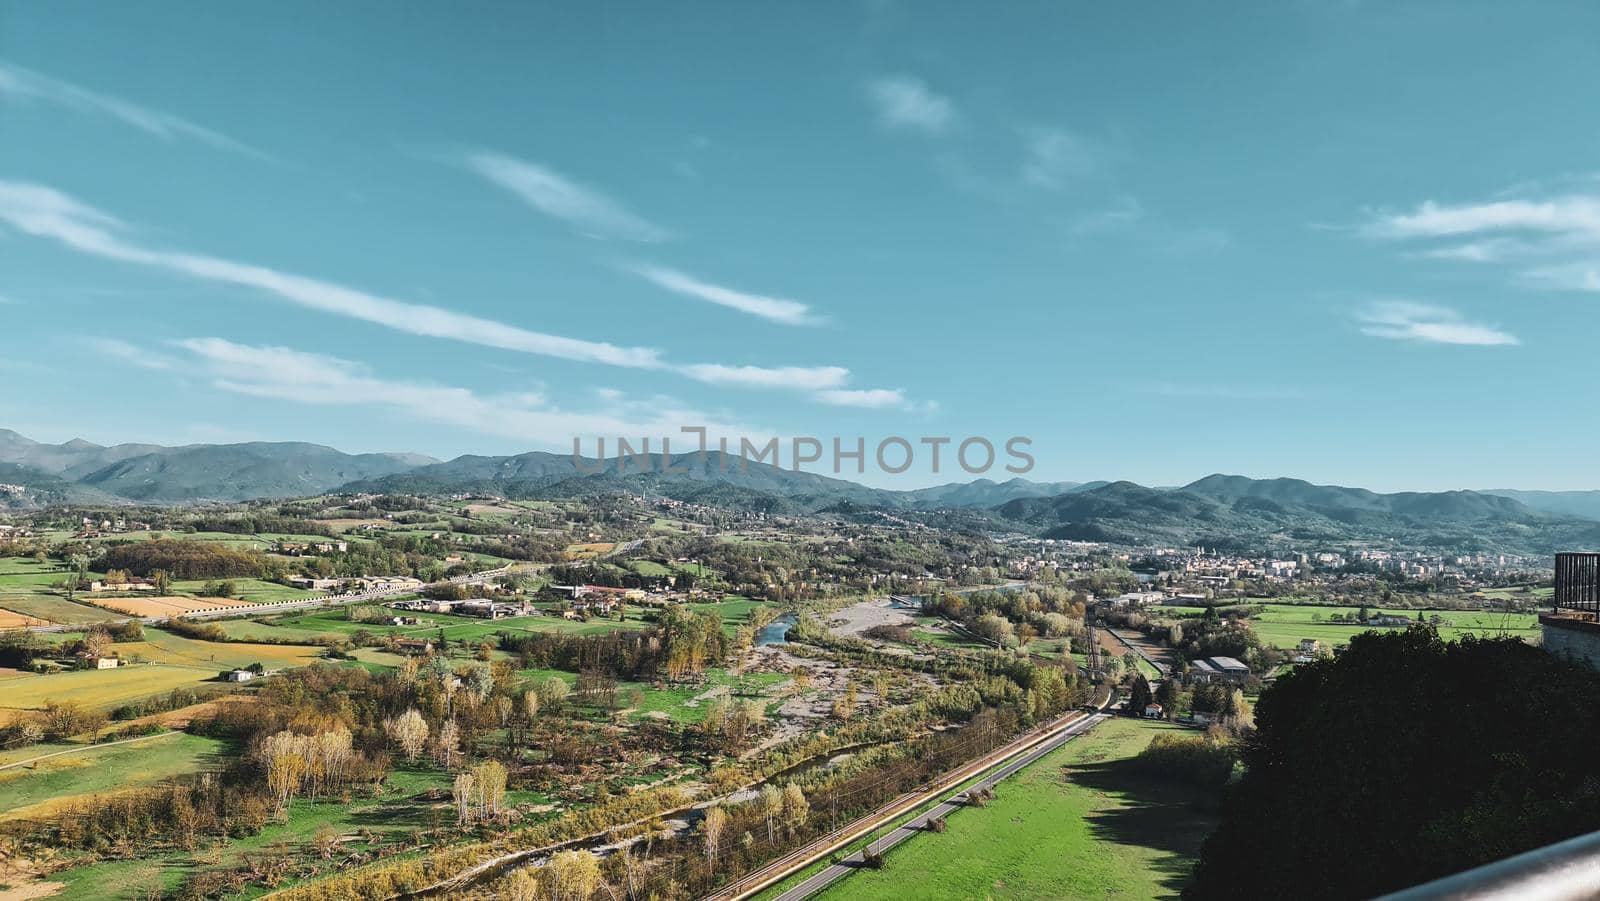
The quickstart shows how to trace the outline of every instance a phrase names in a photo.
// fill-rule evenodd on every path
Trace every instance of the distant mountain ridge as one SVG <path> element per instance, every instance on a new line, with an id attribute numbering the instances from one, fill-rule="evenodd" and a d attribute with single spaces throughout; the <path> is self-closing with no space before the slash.
<path id="1" fill-rule="evenodd" d="M 1215 474 L 1176 489 L 1160 490 L 1123 482 L 1050 498 L 1019 499 L 998 506 L 995 514 L 1047 537 L 1135 544 L 1203 545 L 1221 548 L 1322 542 L 1333 544 L 1392 541 L 1462 553 L 1493 552 L 1547 554 L 1558 548 L 1600 545 L 1600 522 L 1535 510 L 1511 498 L 1470 491 L 1377 493 L 1361 489 L 1316 485 L 1297 479 L 1255 479 Z"/>
<path id="2" fill-rule="evenodd" d="M 428 494 L 484 493 L 524 499 L 552 499 L 589 494 L 600 488 L 637 493 L 649 491 L 689 502 L 712 503 L 711 497 L 734 490 L 784 500 L 782 504 L 759 501 L 763 508 L 795 510 L 819 509 L 840 502 L 887 508 L 988 507 L 1020 497 L 1039 497 L 1076 490 L 1078 482 L 1038 483 L 1016 477 L 1002 483 L 987 479 L 903 491 L 873 488 L 849 480 L 784 468 L 715 451 L 675 455 L 664 465 L 654 456 L 647 472 L 632 458 L 576 458 L 571 455 L 537 451 L 506 457 L 465 456 L 401 473 L 350 483 L 344 490 Z"/>
<path id="3" fill-rule="evenodd" d="M 1535 491 L 1508 489 L 1489 489 L 1480 493 L 1509 498 L 1531 508 L 1545 512 L 1600 520 L 1600 490 L 1574 491 Z"/>
<path id="4" fill-rule="evenodd" d="M 94 504 L 109 505 L 127 502 L 122 499 L 109 495 L 97 489 L 61 478 L 44 471 L 14 463 L 0 462 L 0 510 L 22 510 L 64 504 Z"/>
<path id="5" fill-rule="evenodd" d="M 54 503 L 158 503 L 228 502 L 313 495 L 336 490 L 436 494 L 478 493 L 531 498 L 585 497 L 598 494 L 648 491 L 689 501 L 753 509 L 804 511 L 846 502 L 860 506 L 917 509 L 948 507 L 987 508 L 1016 498 L 1045 496 L 1080 489 L 1078 483 L 983 479 L 905 491 L 872 488 L 844 479 L 797 471 L 717 453 L 677 455 L 669 464 L 673 472 L 641 472 L 634 461 L 584 459 L 576 462 L 569 453 L 532 452 L 509 456 L 463 455 L 447 462 L 416 454 L 348 454 L 320 445 L 296 442 L 184 445 L 121 444 L 109 447 L 78 439 L 59 444 L 44 444 L 0 428 L 0 461 L 27 469 L 33 482 L 55 481 L 11 506 L 38 506 L 46 496 Z"/>
<path id="6" fill-rule="evenodd" d="M 113 503 L 117 502 L 180 503 L 302 496 L 323 493 L 350 481 L 395 473 L 438 462 L 433 458 L 415 454 L 346 454 L 329 447 L 299 442 L 257 442 L 219 445 L 201 444 L 172 447 L 143 444 L 123 444 L 107 447 L 78 439 L 55 445 L 36 442 L 10 430 L 0 430 L 0 462 L 18 467 L 36 481 L 46 478 L 56 479 L 44 494 L 56 499 L 46 503 Z"/>
<path id="7" fill-rule="evenodd" d="M 712 452 L 676 455 L 664 471 L 657 455 L 646 472 L 633 460 L 575 458 L 565 453 L 535 452 L 505 456 L 465 455 L 446 462 L 415 454 L 348 454 L 320 445 L 292 442 L 180 446 L 125 444 L 106 447 L 78 439 L 53 446 L 0 430 L 0 486 L 0 510 L 66 504 L 229 502 L 314 495 L 338 491 L 438 495 L 482 494 L 529 499 L 563 499 L 644 494 L 733 509 L 776 512 L 962 511 L 963 522 L 1054 537 L 1136 544 L 1254 545 L 1273 542 L 1408 542 L 1416 546 L 1542 554 L 1561 547 L 1600 547 L 1600 492 L 1521 492 L 1512 490 L 1380 493 L 1289 478 L 1259 479 L 1218 473 L 1177 488 L 1150 488 L 1130 482 L 1035 482 L 1020 478 L 959 482 L 912 490 L 891 490 Z"/>

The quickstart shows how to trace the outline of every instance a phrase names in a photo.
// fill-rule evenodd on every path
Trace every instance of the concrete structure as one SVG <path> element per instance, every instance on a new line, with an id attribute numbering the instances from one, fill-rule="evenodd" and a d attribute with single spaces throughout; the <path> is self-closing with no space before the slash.
<path id="1" fill-rule="evenodd" d="M 1600 670 L 1600 554 L 1584 553 L 1561 553 L 1556 555 L 1556 575 L 1552 614 L 1539 616 L 1543 647 L 1553 655 Z"/>
<path id="2" fill-rule="evenodd" d="M 91 581 L 89 591 L 94 592 L 143 591 L 154 591 L 158 588 L 154 580 L 137 577 L 132 577 L 122 584 L 113 584 L 100 580 Z"/>
<path id="3" fill-rule="evenodd" d="M 1204 683 L 1221 682 L 1236 684 L 1243 683 L 1250 675 L 1249 667 L 1232 657 L 1212 657 L 1203 659 L 1197 659 L 1192 662 L 1189 675 L 1192 680 Z"/>

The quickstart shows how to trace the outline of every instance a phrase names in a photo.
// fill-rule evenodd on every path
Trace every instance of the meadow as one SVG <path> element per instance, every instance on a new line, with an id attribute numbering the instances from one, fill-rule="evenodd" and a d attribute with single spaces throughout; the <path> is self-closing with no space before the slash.
<path id="1" fill-rule="evenodd" d="M 145 627 L 145 641 L 116 643 L 113 647 L 123 657 L 138 657 L 152 662 L 214 669 L 243 667 L 259 662 L 270 669 L 304 665 L 318 658 L 323 648 L 303 645 L 230 642 L 211 642 L 191 639 L 151 627 Z"/>
<path id="2" fill-rule="evenodd" d="M 1264 614 L 1250 618 L 1252 629 L 1262 641 L 1270 645 L 1288 649 L 1296 647 L 1301 639 L 1314 638 L 1326 645 L 1343 645 L 1354 634 L 1372 629 L 1397 628 L 1368 626 L 1357 623 L 1336 623 L 1327 621 L 1335 613 L 1352 619 L 1359 613 L 1359 607 L 1339 607 L 1268 603 Z M 1419 612 L 1430 622 L 1436 616 L 1440 617 L 1439 632 L 1442 638 L 1455 639 L 1464 635 L 1493 636 L 1503 634 L 1528 640 L 1538 639 L 1539 631 L 1536 615 L 1525 613 L 1501 613 L 1477 610 L 1453 610 L 1425 611 L 1369 608 L 1371 614 L 1383 613 L 1403 616 L 1414 622 Z M 1154 609 L 1182 616 L 1202 614 L 1204 608 L 1171 606 Z"/>
<path id="3" fill-rule="evenodd" d="M 0 820 L 41 817 L 60 804 L 80 796 L 154 784 L 174 776 L 193 773 L 213 766 L 223 745 L 221 740 L 171 731 L 129 743 L 103 746 L 92 746 L 0 770 Z M 60 749 L 48 746 L 31 747 L 31 760 Z"/>
<path id="4" fill-rule="evenodd" d="M 730 695 L 737 699 L 774 696 L 778 686 L 789 682 L 789 677 L 783 674 L 766 672 L 736 676 L 721 668 L 706 670 L 707 683 L 697 686 L 670 686 L 658 689 L 644 682 L 622 682 L 618 684 L 619 704 L 631 707 L 630 718 L 636 720 L 649 717 L 669 719 L 681 723 L 698 723 L 704 720 L 712 702 L 719 695 Z M 633 707 L 629 695 L 636 688 L 639 693 L 639 704 Z"/>
<path id="5" fill-rule="evenodd" d="M 66 601 L 50 587 L 66 579 L 69 573 L 58 570 L 59 562 L 51 561 L 42 565 L 31 558 L 19 557 L 2 557 L 0 561 L 0 608 L 18 614 L 57 623 L 80 623 L 99 622 L 117 618 L 116 614 L 90 606 Z"/>
<path id="6" fill-rule="evenodd" d="M 47 674 L 23 674 L 4 680 L 5 690 L 0 696 L 0 719 L 16 711 L 38 709 L 50 701 L 78 703 L 89 709 L 107 711 L 131 702 L 166 693 L 177 688 L 193 688 L 215 680 L 222 671 L 262 663 L 268 670 L 303 665 L 316 660 L 323 649 L 309 646 L 197 641 L 147 627 L 144 641 L 116 643 L 113 647 L 119 655 L 131 663 L 113 669 L 71 671 Z"/>
<path id="7" fill-rule="evenodd" d="M 0 721 L 17 711 L 39 709 L 50 701 L 79 704 L 86 708 L 107 711 L 121 705 L 171 691 L 176 688 L 192 688 L 215 677 L 218 671 L 187 666 L 156 665 L 137 665 L 108 670 L 73 671 L 43 675 L 30 674 L 6 681 L 0 713 Z"/>
<path id="8" fill-rule="evenodd" d="M 271 822 L 257 835 L 230 840 L 224 847 L 187 852 L 171 851 L 132 861 L 110 860 L 57 872 L 48 878 L 63 885 L 52 898 L 58 901 L 92 901 L 116 897 L 144 897 L 157 887 L 168 894 L 176 891 L 183 879 L 196 870 L 239 866 L 246 858 L 276 851 L 302 855 L 318 830 L 326 825 L 345 838 L 341 847 L 346 854 L 388 843 L 454 817 L 448 802 L 450 788 L 449 775 L 436 770 L 400 766 L 386 779 L 384 792 L 376 797 L 357 797 L 348 802 L 339 799 L 297 800 L 291 805 L 287 822 Z M 264 888 L 252 887 L 240 897 L 255 897 L 266 892 Z M 423 799 L 432 791 L 447 799 L 442 803 Z"/>
<path id="9" fill-rule="evenodd" d="M 1126 719 L 1111 719 L 1026 768 L 997 786 L 994 800 L 982 808 L 967 807 L 950 814 L 946 834 L 925 832 L 886 853 L 883 870 L 860 869 L 816 897 L 830 901 L 855 899 L 958 898 L 1174 898 L 1185 884 L 1199 845 L 1215 823 L 1210 815 L 1197 812 L 1191 790 L 1129 774 L 1126 762 L 1141 751 L 1156 733 L 1177 727 Z"/>
<path id="10" fill-rule="evenodd" d="M 235 590 L 233 597 L 254 603 L 264 603 L 304 599 L 310 597 L 312 593 L 299 588 L 251 578 L 237 578 L 228 580 L 232 582 Z M 203 594 L 209 580 L 177 580 L 172 583 L 173 589 L 178 592 L 190 594 Z"/>

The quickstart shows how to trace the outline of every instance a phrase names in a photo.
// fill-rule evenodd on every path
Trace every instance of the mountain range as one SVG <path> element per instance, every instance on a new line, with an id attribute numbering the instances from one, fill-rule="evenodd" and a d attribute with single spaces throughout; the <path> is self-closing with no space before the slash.
<path id="1" fill-rule="evenodd" d="M 259 442 L 217 445 L 199 444 L 174 447 L 144 444 L 120 444 L 108 447 L 78 439 L 55 445 L 36 442 L 13 431 L 0 429 L 0 482 L 25 489 L 0 495 L 0 504 L 16 507 L 39 506 L 51 503 L 187 503 L 321 494 L 353 481 L 401 472 L 440 461 L 418 454 L 347 454 L 328 447 L 300 442 Z"/>
<path id="2" fill-rule="evenodd" d="M 560 453 L 533 452 L 509 456 L 462 456 L 446 462 L 415 454 L 347 454 L 321 445 L 293 442 L 166 446 L 143 444 L 100 445 L 78 439 L 55 445 L 37 442 L 11 431 L 0 429 L 0 509 L 72 504 L 229 502 L 314 495 L 338 491 L 438 495 L 483 494 L 520 499 L 569 499 L 621 493 L 646 494 L 736 509 L 781 512 L 935 511 L 960 508 L 965 517 L 997 529 L 1022 531 L 1057 538 L 1119 542 L 1254 547 L 1273 542 L 1386 542 L 1456 550 L 1548 553 L 1552 548 L 1600 545 L 1600 492 L 1469 491 L 1376 493 L 1365 489 L 1316 485 L 1295 478 L 1260 479 L 1218 474 L 1175 488 L 1151 488 L 1128 482 L 1045 482 L 981 479 L 901 492 L 713 453 L 676 455 L 668 466 L 642 470 L 635 460 L 579 458 Z"/>
<path id="3" fill-rule="evenodd" d="M 1047 498 L 1023 498 L 1003 504 L 995 511 L 1003 520 L 1020 523 L 1040 535 L 1064 539 L 1201 546 L 1240 550 L 1268 545 L 1387 543 L 1465 553 L 1549 554 L 1552 550 L 1600 545 L 1600 521 L 1538 510 L 1511 498 L 1471 491 L 1376 493 L 1362 489 L 1318 485 L 1287 478 L 1256 480 L 1240 476 L 1214 475 L 1175 489 L 1153 489 L 1118 481 L 1093 490 Z"/>
<path id="4" fill-rule="evenodd" d="M 533 452 L 508 457 L 465 456 L 399 473 L 352 483 L 347 490 L 423 494 L 483 493 L 522 499 L 555 499 L 591 494 L 598 490 L 653 492 L 683 501 L 715 503 L 718 496 L 760 496 L 766 509 L 798 511 L 822 509 L 839 503 L 901 509 L 931 509 L 941 507 L 988 507 L 1021 497 L 1045 497 L 1082 488 L 1074 482 L 1035 482 L 1015 477 L 1002 483 L 987 479 L 902 491 L 873 488 L 849 480 L 794 470 L 713 451 L 675 455 L 664 466 L 656 456 L 647 471 L 633 458 L 575 458 L 569 454 Z"/>

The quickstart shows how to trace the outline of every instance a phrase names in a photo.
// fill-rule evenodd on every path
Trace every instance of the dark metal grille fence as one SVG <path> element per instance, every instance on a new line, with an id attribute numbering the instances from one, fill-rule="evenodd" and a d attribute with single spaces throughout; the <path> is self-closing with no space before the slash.
<path id="1" fill-rule="evenodd" d="M 1564 609 L 1600 616 L 1600 554 L 1592 553 L 1556 553 L 1554 606 L 1557 613 Z"/>

